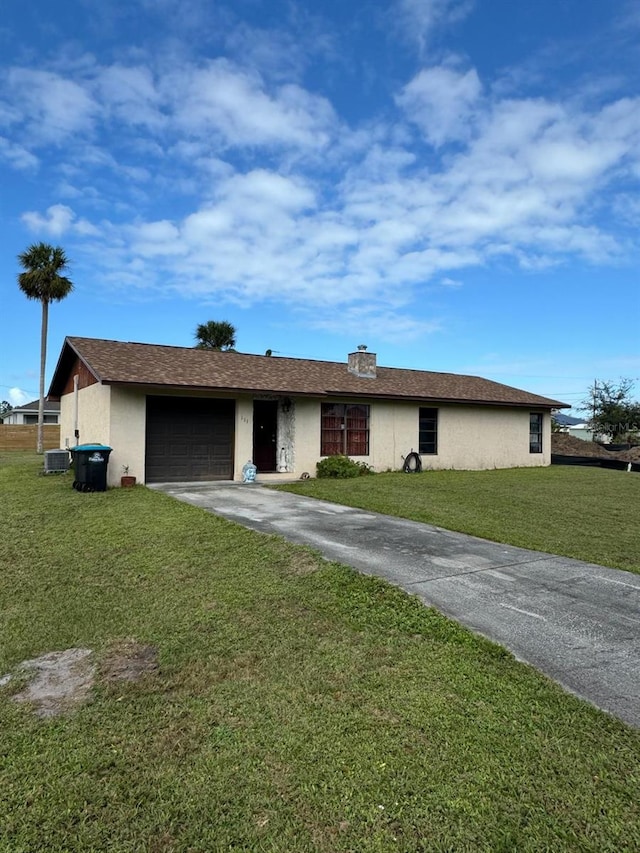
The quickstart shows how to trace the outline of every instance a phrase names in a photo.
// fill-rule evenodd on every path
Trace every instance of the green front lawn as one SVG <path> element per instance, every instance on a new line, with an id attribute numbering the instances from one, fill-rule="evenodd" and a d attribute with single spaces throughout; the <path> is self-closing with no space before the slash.
<path id="1" fill-rule="evenodd" d="M 574 698 L 496 646 L 471 634 L 392 586 L 322 560 L 308 550 L 245 529 L 142 487 L 84 495 L 71 490 L 71 476 L 38 477 L 35 457 L 3 455 L 0 459 L 0 496 L 3 524 L 0 546 L 0 675 L 41 652 L 84 646 L 91 648 L 98 663 L 129 639 L 155 647 L 160 670 L 136 683 L 97 680 L 92 702 L 69 716 L 43 721 L 10 699 L 14 686 L 0 688 L 0 850 L 7 853 L 276 851 L 284 853 L 422 851 L 630 851 L 640 849 L 640 734 Z"/>
<path id="2" fill-rule="evenodd" d="M 527 468 L 485 471 L 425 471 L 420 474 L 390 473 L 345 480 L 314 479 L 279 487 L 301 494 L 427 523 L 491 540 L 575 558 L 640 573 L 640 538 L 637 521 L 640 510 L 640 474 L 586 467 L 553 466 L 549 468 Z"/>

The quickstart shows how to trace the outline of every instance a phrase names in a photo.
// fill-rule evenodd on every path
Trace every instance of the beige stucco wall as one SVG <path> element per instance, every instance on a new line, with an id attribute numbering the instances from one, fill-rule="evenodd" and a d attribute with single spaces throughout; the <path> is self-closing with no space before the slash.
<path id="1" fill-rule="evenodd" d="M 523 409 L 461 406 L 440 408 L 438 450 L 437 457 L 423 457 L 423 466 L 434 460 L 433 468 L 455 468 L 478 469 L 545 466 L 551 463 L 550 426 L 550 414 L 543 415 L 543 453 L 529 453 L 529 424 L 530 412 L 535 410 Z"/>
<path id="2" fill-rule="evenodd" d="M 438 454 L 422 456 L 423 467 L 437 469 L 485 469 L 549 465 L 550 461 L 550 416 L 546 413 L 543 424 L 543 454 L 529 453 L 529 410 L 508 408 L 455 405 L 433 406 L 438 409 Z M 370 413 L 370 457 L 362 459 L 376 470 L 397 469 L 402 466 L 404 457 L 412 450 L 419 451 L 419 405 L 414 403 L 372 402 Z"/>
<path id="3" fill-rule="evenodd" d="M 235 444 L 234 451 L 234 479 L 238 480 L 242 479 L 242 468 L 247 461 L 252 460 L 253 452 L 253 397 L 241 397 L 236 400 Z"/>
<path id="4" fill-rule="evenodd" d="M 529 409 L 470 406 L 441 405 L 436 407 L 439 411 L 438 438 L 438 455 L 423 455 L 423 467 L 437 469 L 483 469 L 550 465 L 550 416 L 547 412 L 543 418 L 543 454 L 529 453 Z M 406 454 L 419 448 L 419 404 L 410 402 L 361 400 L 370 405 L 370 438 L 369 455 L 355 458 L 370 465 L 377 471 L 401 469 Z M 298 476 L 305 471 L 314 476 L 320 456 L 320 436 L 321 400 L 296 399 L 294 404 L 295 416 L 295 444 L 294 463 L 288 475 Z M 280 475 L 263 475 L 260 479 L 277 480 Z M 249 425 L 247 451 L 251 451 L 251 429 Z M 250 403 L 247 416 L 251 416 Z"/>
<path id="5" fill-rule="evenodd" d="M 423 467 L 437 469 L 481 469 L 550 465 L 550 414 L 545 412 L 543 419 L 543 454 L 529 453 L 529 409 L 470 406 L 440 405 L 438 426 L 438 455 L 423 455 Z M 144 483 L 146 398 L 145 392 L 95 384 L 78 392 L 78 421 L 81 443 L 97 442 L 110 445 L 113 449 L 108 470 L 108 485 L 118 485 L 124 464 L 140 483 Z M 379 471 L 401 469 L 404 456 L 412 450 L 418 450 L 418 423 L 419 403 L 360 400 L 370 405 L 370 454 L 365 457 L 356 457 Z M 287 473 L 262 475 L 258 478 L 265 481 L 298 478 L 304 471 L 315 477 L 316 464 L 320 459 L 320 438 L 321 400 L 296 398 L 289 413 L 279 412 L 278 449 L 286 447 Z M 242 466 L 253 456 L 253 396 L 236 397 L 236 411 L 234 461 L 234 480 L 242 479 Z M 74 394 L 68 394 L 61 399 L 61 442 L 74 446 Z"/>
<path id="6" fill-rule="evenodd" d="M 128 474 L 136 477 L 138 483 L 144 483 L 145 461 L 146 396 L 138 391 L 113 386 L 111 393 L 112 411 L 109 445 L 113 448 L 108 469 L 108 485 L 118 485 L 123 472 L 123 466 L 129 466 Z"/>
<path id="7" fill-rule="evenodd" d="M 292 474 L 298 477 L 305 472 L 315 477 L 316 463 L 320 458 L 319 454 L 320 448 L 320 401 L 302 398 L 294 401 L 293 409 L 295 428 L 295 445 L 294 462 Z"/>
<path id="8" fill-rule="evenodd" d="M 114 486 L 119 484 L 123 465 L 129 465 L 129 473 L 137 477 L 139 482 L 144 482 L 144 455 L 146 403 L 144 393 L 98 384 L 94 384 L 78 392 L 78 419 L 79 441 L 74 436 L 75 405 L 73 392 L 61 397 L 61 441 L 64 446 L 93 443 L 105 444 L 113 448 L 107 470 L 107 485 Z"/>
<path id="9" fill-rule="evenodd" d="M 88 387 L 78 391 L 78 421 L 79 439 L 74 437 L 75 406 L 73 393 L 63 395 L 61 399 L 60 425 L 61 446 L 72 447 L 78 444 L 96 443 L 110 445 L 111 405 L 111 387 L 98 384 L 94 384 Z"/>
<path id="10" fill-rule="evenodd" d="M 516 467 L 542 466 L 550 464 L 550 415 L 546 412 L 543 417 L 543 454 L 529 453 L 529 409 L 452 405 L 434 406 L 439 410 L 438 431 L 438 454 L 422 456 L 423 467 L 438 469 L 482 469 Z M 419 448 L 419 403 L 384 401 L 370 401 L 370 439 L 369 456 L 356 458 L 378 471 L 401 469 L 406 454 Z M 305 405 L 306 429 L 295 427 L 305 453 L 296 447 L 296 458 L 304 457 L 304 469 L 314 475 L 316 462 L 320 460 L 320 421 L 321 401 Z"/>

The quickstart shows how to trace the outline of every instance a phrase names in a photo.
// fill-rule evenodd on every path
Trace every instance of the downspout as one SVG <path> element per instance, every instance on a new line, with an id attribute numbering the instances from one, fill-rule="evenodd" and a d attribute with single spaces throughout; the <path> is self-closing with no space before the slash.
<path id="1" fill-rule="evenodd" d="M 74 377 L 74 434 L 76 445 L 79 444 L 79 431 L 78 424 L 79 402 L 79 376 L 77 373 Z"/>

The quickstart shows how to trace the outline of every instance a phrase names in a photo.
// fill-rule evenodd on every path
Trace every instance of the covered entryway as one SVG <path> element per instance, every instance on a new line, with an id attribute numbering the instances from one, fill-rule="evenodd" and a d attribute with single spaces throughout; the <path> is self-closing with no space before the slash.
<path id="1" fill-rule="evenodd" d="M 146 412 L 145 482 L 166 482 L 228 480 L 233 479 L 234 467 L 234 445 L 235 401 L 222 399 L 148 396 Z"/>
<path id="2" fill-rule="evenodd" d="M 277 471 L 277 430 L 278 402 L 267 400 L 255 400 L 253 410 L 253 461 L 260 473 L 271 473 Z"/>

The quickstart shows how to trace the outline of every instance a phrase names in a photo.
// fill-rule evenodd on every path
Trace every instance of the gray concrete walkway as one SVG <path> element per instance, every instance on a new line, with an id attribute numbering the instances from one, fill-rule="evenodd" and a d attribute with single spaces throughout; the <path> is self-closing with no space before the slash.
<path id="1" fill-rule="evenodd" d="M 293 542 L 312 546 L 328 558 L 390 581 L 467 626 L 501 644 L 573 692 L 632 725 L 640 728 L 640 576 L 570 559 L 494 543 L 420 523 L 403 520 L 251 485 L 229 484 L 168 484 L 155 487 L 177 498 L 259 531 L 280 535 Z"/>

